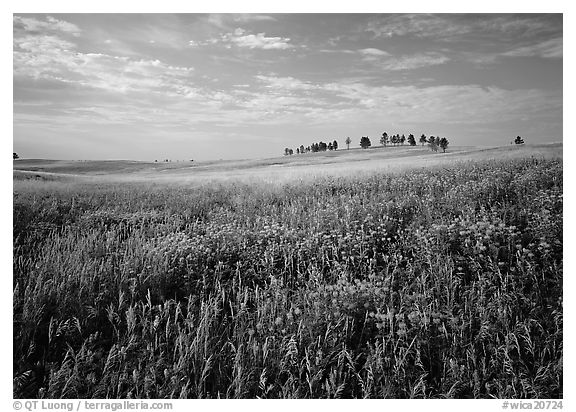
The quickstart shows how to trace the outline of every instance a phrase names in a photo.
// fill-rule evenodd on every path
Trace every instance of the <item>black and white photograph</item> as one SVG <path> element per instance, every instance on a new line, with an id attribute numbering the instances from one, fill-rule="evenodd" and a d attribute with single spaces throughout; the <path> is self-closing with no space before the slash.
<path id="1" fill-rule="evenodd" d="M 197 399 L 297 399 L 470 400 L 458 409 L 480 400 L 493 400 L 488 410 L 564 408 L 563 203 L 563 13 L 384 13 L 379 13 L 12 13 L 12 309 L 13 409 L 34 410 L 191 409 Z"/>

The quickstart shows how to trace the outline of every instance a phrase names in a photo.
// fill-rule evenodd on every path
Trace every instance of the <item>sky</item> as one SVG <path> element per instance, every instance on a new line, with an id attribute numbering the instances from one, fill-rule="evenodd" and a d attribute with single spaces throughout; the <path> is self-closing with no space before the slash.
<path id="1" fill-rule="evenodd" d="M 337 140 L 342 148 L 348 135 L 356 148 L 361 136 L 369 136 L 375 146 L 381 133 L 446 136 L 451 145 L 507 145 L 519 134 L 528 143 L 562 141 L 563 55 L 563 15 L 559 14 L 114 14 L 14 14 L 13 19 L 13 148 L 23 158 L 77 159 L 198 160 L 256 158 L 283 155 L 285 147 L 295 148 L 315 142 Z"/>

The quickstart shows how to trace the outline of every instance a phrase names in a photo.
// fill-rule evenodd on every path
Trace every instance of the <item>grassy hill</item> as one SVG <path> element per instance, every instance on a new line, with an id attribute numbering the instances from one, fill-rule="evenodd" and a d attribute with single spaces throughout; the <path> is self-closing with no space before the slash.
<path id="1" fill-rule="evenodd" d="M 152 162 L 121 160 L 99 161 L 46 160 L 42 159 L 22 159 L 14 162 L 15 179 L 28 179 L 56 180 L 74 176 L 104 177 L 111 179 L 181 179 L 204 177 L 214 178 L 221 177 L 225 178 L 242 176 L 271 178 L 288 177 L 300 178 L 314 174 L 345 174 L 355 171 L 372 171 L 377 170 L 400 171 L 415 168 L 439 165 L 471 160 L 510 159 L 531 156 L 550 158 L 562 158 L 562 143 L 515 146 L 488 147 L 468 146 L 451 146 L 446 153 L 434 153 L 424 146 L 375 147 L 368 149 L 343 150 L 259 159 L 223 161 L 175 162 Z"/>

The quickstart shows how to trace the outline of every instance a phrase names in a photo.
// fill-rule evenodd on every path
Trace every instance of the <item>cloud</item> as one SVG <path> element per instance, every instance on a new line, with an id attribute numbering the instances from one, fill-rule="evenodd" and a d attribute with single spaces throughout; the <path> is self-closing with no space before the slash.
<path id="1" fill-rule="evenodd" d="M 229 33 L 223 36 L 223 41 L 232 43 L 239 47 L 254 49 L 273 50 L 273 49 L 282 50 L 294 48 L 293 44 L 289 44 L 291 38 L 277 37 L 267 37 L 265 33 L 251 34 L 246 34 L 245 29 L 238 28 L 233 33 Z"/>
<path id="2" fill-rule="evenodd" d="M 440 53 L 435 52 L 419 53 L 411 55 L 395 56 L 383 50 L 375 48 L 365 48 L 356 50 L 342 49 L 321 49 L 320 52 L 327 53 L 336 53 L 360 55 L 363 62 L 367 62 L 381 70 L 394 71 L 408 70 L 435 65 L 444 64 L 450 60 L 448 57 Z"/>
<path id="3" fill-rule="evenodd" d="M 563 38 L 555 38 L 532 45 L 521 47 L 502 54 L 500 56 L 513 57 L 530 57 L 534 56 L 544 58 L 563 58 Z"/>
<path id="4" fill-rule="evenodd" d="M 189 81 L 194 68 L 168 65 L 158 60 L 138 59 L 99 53 L 82 53 L 77 51 L 75 44 L 51 35 L 28 35 L 14 39 L 14 64 L 13 71 L 15 76 L 39 79 L 47 79 L 89 88 L 103 89 L 115 93 L 125 93 L 130 91 L 188 95 L 192 90 Z"/>
<path id="5" fill-rule="evenodd" d="M 40 20 L 32 17 L 14 16 L 13 19 L 13 24 L 15 29 L 22 30 L 28 32 L 52 32 L 67 33 L 75 36 L 79 36 L 81 32 L 79 27 L 71 23 L 61 20 L 59 20 L 51 16 L 46 16 L 46 20 Z"/>
<path id="6" fill-rule="evenodd" d="M 418 37 L 450 37 L 468 32 L 470 28 L 456 23 L 441 15 L 423 14 L 406 14 L 402 15 L 392 15 L 370 22 L 366 28 L 366 31 L 373 32 L 376 37 L 388 37 L 412 35 Z"/>
<path id="7" fill-rule="evenodd" d="M 334 53 L 351 54 L 355 54 L 359 52 L 357 50 L 343 49 L 319 49 L 318 52 L 325 53 Z"/>
<path id="8" fill-rule="evenodd" d="M 483 87 L 475 85 L 450 85 L 421 87 L 411 86 L 373 86 L 359 81 L 314 83 L 305 81 L 292 77 L 282 77 L 271 75 L 257 75 L 257 80 L 265 86 L 262 91 L 245 93 L 245 101 L 239 105 L 250 110 L 250 121 L 266 120 L 271 112 L 277 116 L 269 121 L 284 123 L 305 121 L 309 124 L 348 124 L 352 122 L 372 122 L 376 117 L 382 122 L 414 124 L 432 123 L 481 125 L 488 123 L 519 121 L 524 117 L 538 118 L 558 111 L 562 104 L 561 92 L 532 89 L 526 90 L 507 90 L 494 87 Z"/>
<path id="9" fill-rule="evenodd" d="M 364 48 L 366 49 L 362 49 L 358 50 L 359 53 L 366 56 L 387 56 L 391 55 L 387 52 L 376 48 Z"/>
<path id="10" fill-rule="evenodd" d="M 234 31 L 223 34 L 219 37 L 209 39 L 200 41 L 196 40 L 190 40 L 188 45 L 195 48 L 210 45 L 222 44 L 229 49 L 233 46 L 243 48 L 269 50 L 284 50 L 296 48 L 290 42 L 291 38 L 281 37 L 269 37 L 264 33 L 252 34 L 241 28 L 236 28 Z"/>
<path id="11" fill-rule="evenodd" d="M 256 79 L 266 84 L 264 86 L 273 90 L 293 91 L 298 90 L 313 90 L 318 88 L 317 86 L 311 83 L 302 81 L 293 77 L 278 77 L 274 76 L 256 75 Z"/>
<path id="12" fill-rule="evenodd" d="M 376 67 L 381 70 L 392 71 L 396 71 L 409 70 L 443 64 L 451 60 L 448 57 L 440 53 L 435 52 L 417 53 L 412 55 L 394 56 L 384 51 L 377 49 L 364 49 L 357 51 L 363 56 L 362 60 Z"/>
<path id="13" fill-rule="evenodd" d="M 368 24 L 365 30 L 371 32 L 377 37 L 409 36 L 423 38 L 432 38 L 445 41 L 466 40 L 468 35 L 482 35 L 484 40 L 488 38 L 501 40 L 519 36 L 528 37 L 560 32 L 562 31 L 562 22 L 560 14 L 514 15 L 493 14 L 489 15 L 477 14 L 396 14 L 375 19 Z"/>
<path id="14" fill-rule="evenodd" d="M 267 15 L 257 14 L 241 14 L 237 15 L 234 15 L 233 19 L 235 22 L 246 23 L 265 21 L 278 21 L 275 17 Z"/>
<path id="15" fill-rule="evenodd" d="M 522 15 L 503 15 L 483 16 L 477 19 L 473 24 L 473 28 L 488 33 L 494 32 L 500 34 L 527 37 L 539 36 L 539 35 L 562 31 L 562 19 L 561 14 L 524 14 Z"/>
<path id="16" fill-rule="evenodd" d="M 450 60 L 448 57 L 438 53 L 424 53 L 412 55 L 404 56 L 385 60 L 381 63 L 381 68 L 385 70 L 395 71 L 406 70 L 410 70 L 425 67 L 443 64 Z"/>
<path id="17" fill-rule="evenodd" d="M 375 116 L 383 121 L 398 122 L 413 124 L 423 123 L 476 124 L 518 121 L 526 115 L 534 118 L 558 111 L 562 106 L 561 91 L 547 91 L 534 89 L 524 90 L 506 90 L 494 87 L 487 88 L 474 85 L 452 85 L 423 87 L 409 86 L 371 86 L 361 83 L 326 83 L 322 88 L 330 91 L 340 98 L 348 100 L 350 103 L 339 121 L 364 120 L 368 121 Z"/>
<path id="18" fill-rule="evenodd" d="M 476 85 L 449 85 L 418 87 L 410 85 L 402 86 L 378 86 L 367 84 L 361 81 L 349 81 L 314 83 L 305 81 L 292 77 L 283 77 L 272 75 L 257 75 L 257 80 L 265 86 L 263 90 L 247 94 L 244 106 L 263 115 L 271 110 L 284 115 L 283 122 L 304 120 L 309 123 L 318 125 L 345 124 L 361 122 L 372 123 L 377 117 L 382 122 L 414 124 L 432 123 L 481 125 L 488 123 L 519 121 L 525 117 L 538 118 L 562 110 L 562 91 L 533 89 L 525 90 L 507 90 L 495 87 L 483 87 Z"/>

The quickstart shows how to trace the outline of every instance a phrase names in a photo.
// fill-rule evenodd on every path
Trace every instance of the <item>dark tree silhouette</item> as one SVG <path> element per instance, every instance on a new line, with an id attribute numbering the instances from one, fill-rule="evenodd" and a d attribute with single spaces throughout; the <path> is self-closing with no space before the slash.
<path id="1" fill-rule="evenodd" d="M 289 153 L 290 149 L 286 147 L 284 150 L 284 155 L 289 155 Z"/>
<path id="2" fill-rule="evenodd" d="M 349 150 L 349 147 L 351 143 L 352 142 L 350 137 L 347 137 L 345 141 L 345 143 L 347 146 L 347 150 Z"/>
<path id="3" fill-rule="evenodd" d="M 360 142 L 360 146 L 364 149 L 365 149 L 371 146 L 371 142 L 368 136 L 362 136 Z"/>
<path id="4" fill-rule="evenodd" d="M 448 148 L 449 142 L 445 137 L 444 137 L 439 140 L 438 145 L 442 148 L 443 152 L 444 153 L 445 153 L 447 146 Z"/>
<path id="5" fill-rule="evenodd" d="M 402 146 L 403 144 L 404 146 L 404 144 L 406 140 L 406 138 L 404 134 L 400 137 L 400 139 L 399 140 Z"/>
<path id="6" fill-rule="evenodd" d="M 334 150 L 337 150 L 338 148 L 338 144 L 336 140 L 334 140 L 332 144 Z"/>
<path id="7" fill-rule="evenodd" d="M 408 138 L 408 142 L 410 146 L 416 146 L 416 143 L 415 138 L 413 134 L 409 134 Z"/>
<path id="8" fill-rule="evenodd" d="M 518 135 L 514 141 L 515 144 L 519 145 L 524 144 L 524 140 L 519 136 Z"/>
<path id="9" fill-rule="evenodd" d="M 289 149 L 289 155 L 293 155 L 293 149 Z"/>
<path id="10" fill-rule="evenodd" d="M 422 134 L 419 140 L 419 142 L 420 142 L 422 146 L 426 143 L 427 143 L 427 139 L 425 134 Z"/>
<path id="11" fill-rule="evenodd" d="M 13 152 L 13 160 L 15 160 L 19 159 L 19 155 L 15 152 Z"/>
<path id="12" fill-rule="evenodd" d="M 300 154 L 300 150 L 298 147 L 296 150 L 297 155 L 298 154 Z"/>
<path id="13" fill-rule="evenodd" d="M 328 145 L 328 150 L 331 151 L 333 150 L 333 146 L 331 142 L 329 142 Z"/>
<path id="14" fill-rule="evenodd" d="M 300 147 L 300 154 L 303 154 L 305 152 L 305 148 L 302 144 Z"/>
<path id="15" fill-rule="evenodd" d="M 385 147 L 386 147 L 389 140 L 388 135 L 386 132 L 384 132 L 381 137 L 380 140 L 380 144 Z"/>

